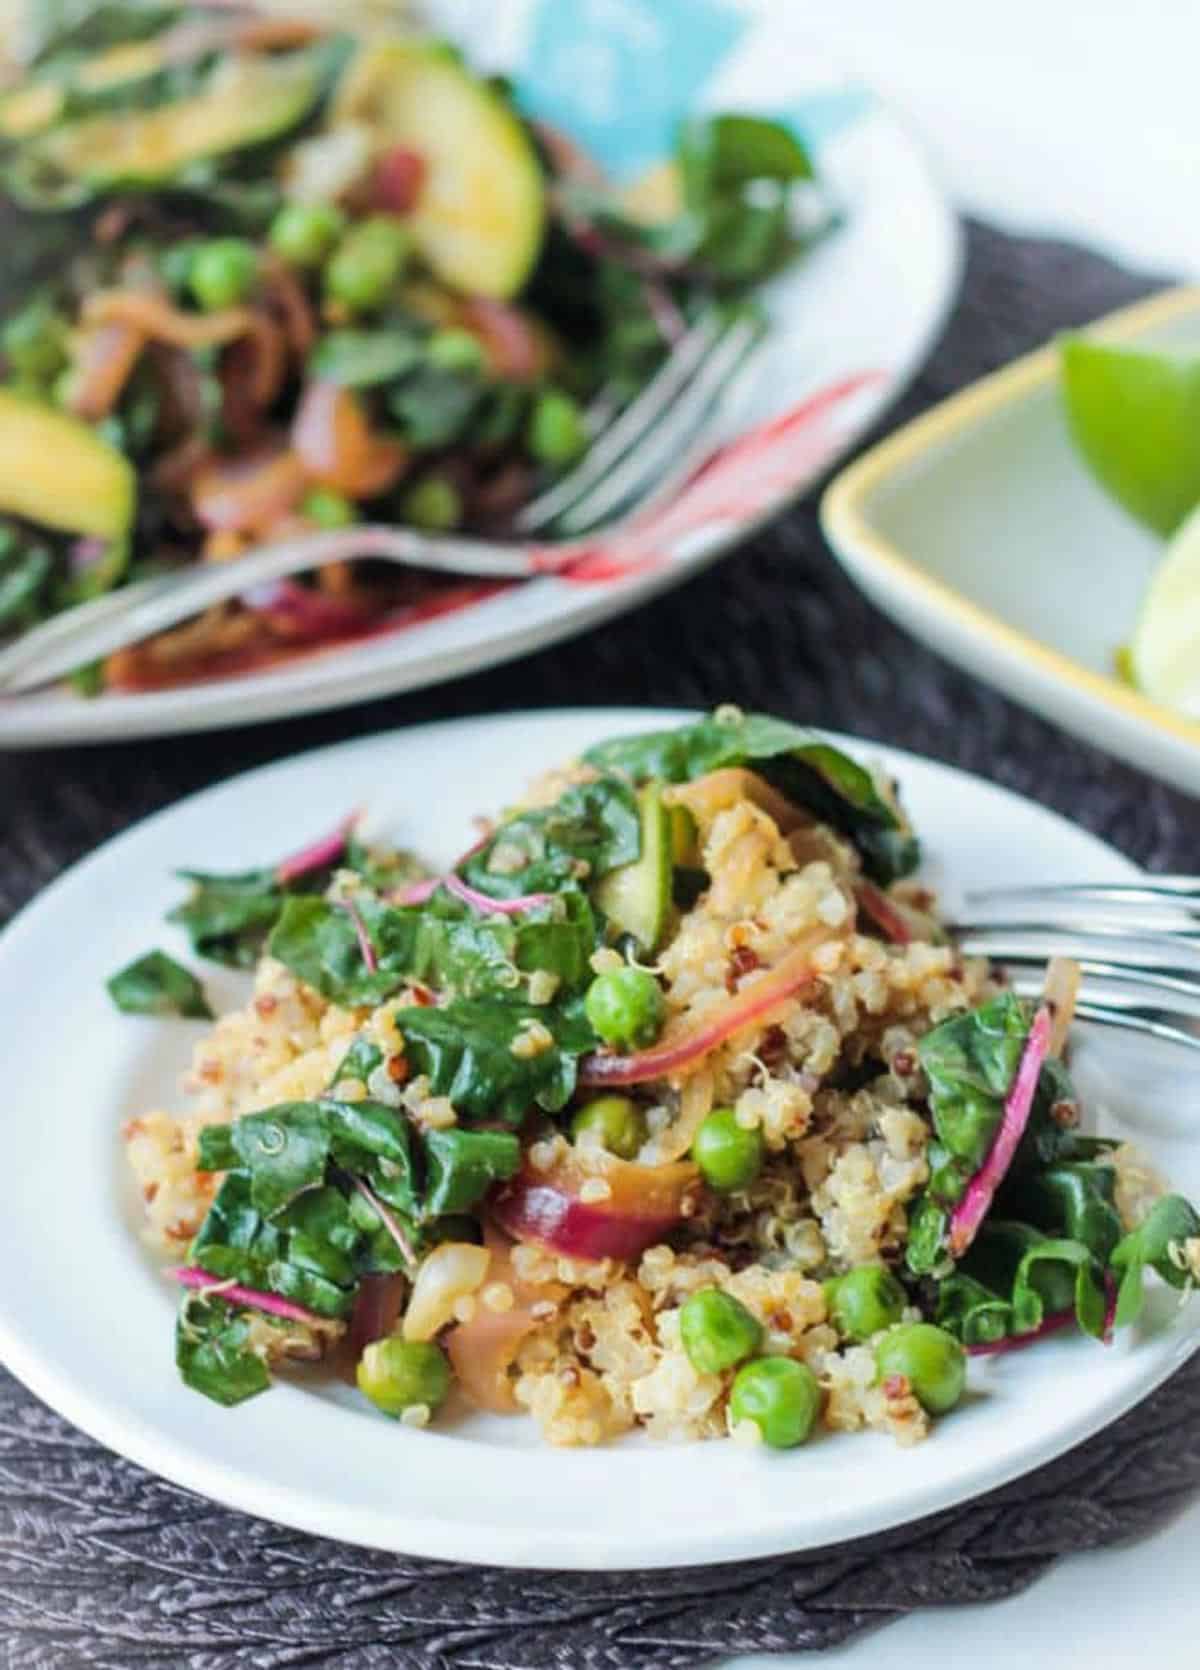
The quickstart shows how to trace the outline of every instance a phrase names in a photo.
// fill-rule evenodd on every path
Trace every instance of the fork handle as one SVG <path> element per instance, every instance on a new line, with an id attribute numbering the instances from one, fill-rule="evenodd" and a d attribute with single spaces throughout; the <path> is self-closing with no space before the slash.
<path id="1" fill-rule="evenodd" d="M 81 606 L 28 633 L 0 654 L 0 690 L 15 694 L 55 680 L 78 667 L 153 636 L 206 609 L 259 586 L 346 558 L 379 558 L 436 572 L 487 578 L 527 578 L 544 571 L 528 548 L 478 540 L 426 535 L 410 529 L 365 525 L 352 529 L 309 534 L 268 546 L 233 560 L 150 579 Z M 555 554 L 563 561 L 570 554 L 564 550 Z"/>

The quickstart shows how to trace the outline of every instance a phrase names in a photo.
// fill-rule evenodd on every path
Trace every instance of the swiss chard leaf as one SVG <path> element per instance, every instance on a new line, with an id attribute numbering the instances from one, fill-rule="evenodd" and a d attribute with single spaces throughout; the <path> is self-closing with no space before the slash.
<path id="1" fill-rule="evenodd" d="M 584 757 L 603 771 L 622 773 L 638 784 L 652 778 L 681 783 L 727 767 L 751 767 L 793 802 L 846 836 L 858 849 L 867 874 L 884 885 L 916 868 L 920 850 L 902 815 L 868 770 L 812 732 L 768 715 L 719 712 L 700 721 L 673 730 L 613 739 L 591 748 Z"/>
<path id="2" fill-rule="evenodd" d="M 197 954 L 232 967 L 252 968 L 261 954 L 270 931 L 282 910 L 285 896 L 271 870 L 259 870 L 227 875 L 190 871 L 179 872 L 193 886 L 190 897 L 169 913 L 167 920 L 184 928 Z"/>
<path id="3" fill-rule="evenodd" d="M 966 1345 L 990 1344 L 1014 1332 L 1012 1303 L 958 1268 L 939 1284 L 935 1321 Z"/>
<path id="4" fill-rule="evenodd" d="M 1005 1333 L 1019 1335 L 1037 1330 L 1048 1317 L 1072 1309 L 1082 1329 L 1097 1338 L 1103 1334 L 1106 1306 L 1102 1264 L 1083 1243 L 1069 1237 L 1048 1237 L 1027 1223 L 1001 1220 L 986 1222 L 962 1263 L 939 1287 L 938 1317 L 970 1345 L 1005 1337 L 994 1330 L 1006 1319 Z"/>
<path id="5" fill-rule="evenodd" d="M 107 989 L 115 1005 L 122 1013 L 157 1016 L 177 1016 L 196 1019 L 212 1019 L 213 1015 L 201 985 L 196 977 L 164 952 L 156 950 L 143 955 L 112 976 L 107 983 Z"/>
<path id="6" fill-rule="evenodd" d="M 423 1209 L 425 1217 L 435 1218 L 446 1214 L 466 1212 L 475 1206 L 494 1182 L 511 1178 L 519 1168 L 521 1157 L 519 1140 L 515 1134 L 505 1132 L 477 1131 L 453 1128 L 427 1131 L 423 1137 L 426 1165 L 426 1182 Z"/>
<path id="7" fill-rule="evenodd" d="M 370 942 L 376 967 L 367 968 L 356 923 L 346 909 L 319 898 L 289 899 L 270 941 L 271 954 L 326 997 L 342 1004 L 379 1003 L 412 980 L 462 996 L 512 1002 L 527 994 L 522 976 L 536 971 L 556 975 L 564 991 L 577 989 L 588 980 L 598 930 L 589 904 L 581 890 L 574 889 L 516 916 L 480 913 L 442 890 L 423 906 L 389 906 L 362 894 L 354 902 L 358 921 Z"/>
<path id="8" fill-rule="evenodd" d="M 249 1348 L 249 1324 L 245 1315 L 217 1297 L 202 1300 L 191 1295 L 182 1303 L 176 1326 L 176 1360 L 181 1378 L 190 1388 L 229 1408 L 269 1388 L 271 1378 L 263 1361 Z"/>
<path id="9" fill-rule="evenodd" d="M 346 329 L 331 331 L 321 338 L 309 359 L 309 370 L 315 377 L 347 387 L 358 388 L 384 385 L 406 375 L 414 369 L 423 357 L 423 339 L 416 331 L 398 328 L 390 328 L 371 331 Z"/>
<path id="10" fill-rule="evenodd" d="M 502 823 L 485 845 L 460 865 L 460 874 L 474 888 L 497 899 L 509 899 L 532 893 L 577 890 L 581 882 L 596 879 L 608 871 L 635 861 L 641 854 L 640 820 L 636 798 L 628 783 L 611 775 L 568 788 L 552 806 L 524 811 Z"/>
<path id="11" fill-rule="evenodd" d="M 1005 993 L 975 1009 L 950 1017 L 925 1035 L 918 1043 L 917 1056 L 929 1082 L 931 1115 L 939 1140 L 952 1156 L 964 1160 L 974 1172 L 988 1152 L 1002 1116 L 1003 1105 L 1023 1053 L 1032 1018 L 1028 1006 L 1010 993 Z"/>
<path id="12" fill-rule="evenodd" d="M 559 1005 L 498 1004 L 465 999 L 434 1007 L 395 1010 L 395 1023 L 405 1039 L 405 1055 L 416 1072 L 429 1076 L 432 1094 L 448 1096 L 461 1116 L 504 1120 L 517 1125 L 535 1104 L 549 1112 L 561 1111 L 575 1090 L 578 1058 L 596 1046 L 596 1038 L 578 1000 Z M 538 1039 L 538 1048 L 528 1048 L 521 1040 Z M 540 1047 L 542 1034 L 550 1035 L 547 1047 Z"/>
<path id="13" fill-rule="evenodd" d="M 479 375 L 439 370 L 425 365 L 391 389 L 386 396 L 387 406 L 406 442 L 418 451 L 432 450 L 450 445 L 464 435 L 484 395 L 485 386 Z"/>
<path id="14" fill-rule="evenodd" d="M 1148 1266 L 1172 1286 L 1182 1289 L 1190 1279 L 1187 1268 L 1172 1255 L 1172 1250 L 1181 1248 L 1183 1243 L 1200 1235 L 1200 1218 L 1187 1200 L 1177 1195 L 1168 1195 L 1156 1201 L 1143 1223 L 1123 1237 L 1112 1252 L 1110 1266 L 1120 1280 L 1115 1319 L 1118 1327 L 1134 1322 L 1144 1305 L 1144 1274 Z"/>
<path id="15" fill-rule="evenodd" d="M 0 635 L 12 630 L 32 625 L 47 612 L 46 594 L 55 566 L 51 552 L 43 545 L 20 542 L 14 537 L 4 539 L 0 547 Z"/>
<path id="16" fill-rule="evenodd" d="M 1017 1178 L 1013 1187 L 1004 1192 L 1003 1207 L 1047 1232 L 1061 1234 L 1086 1246 L 1102 1265 L 1106 1264 L 1122 1234 L 1121 1223 L 1114 1204 L 1115 1173 L 1111 1165 L 1089 1161 L 1057 1164 Z"/>

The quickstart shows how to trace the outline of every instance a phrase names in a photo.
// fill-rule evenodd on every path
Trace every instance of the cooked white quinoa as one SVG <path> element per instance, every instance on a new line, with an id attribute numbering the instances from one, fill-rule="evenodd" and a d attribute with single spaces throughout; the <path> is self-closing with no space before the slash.
<path id="1" fill-rule="evenodd" d="M 661 1081 L 643 1161 L 677 1158 L 713 1106 L 733 1105 L 740 1124 L 761 1127 L 769 1158 L 748 1191 L 707 1200 L 666 1245 L 651 1246 L 635 1264 L 588 1263 L 518 1244 L 502 1277 L 457 1304 L 461 1322 L 483 1305 L 500 1314 L 517 1304 L 534 1317 L 510 1370 L 510 1391 L 554 1445 L 594 1444 L 639 1426 L 658 1439 L 699 1439 L 726 1434 L 731 1375 L 699 1374 L 679 1343 L 679 1306 L 697 1288 L 716 1286 L 736 1296 L 763 1325 L 766 1351 L 798 1357 L 811 1366 L 825 1391 L 823 1421 L 830 1429 L 884 1429 L 904 1444 L 925 1437 L 929 1420 L 903 1380 L 876 1385 L 871 1345 L 841 1346 L 828 1322 L 819 1272 L 894 1256 L 904 1243 L 907 1207 L 927 1180 L 928 1125 L 906 1102 L 919 1085 L 912 1044 L 949 1013 L 977 1005 L 990 991 L 987 967 L 929 939 L 898 946 L 857 931 L 854 892 L 860 868 L 851 847 L 808 822 L 785 837 L 770 812 L 727 784 L 723 793 L 672 790 L 695 816 L 711 884 L 659 957 L 670 1024 L 697 1022 L 728 1001 L 730 992 L 763 976 L 800 941 L 812 938 L 819 982 L 721 1046 L 685 1081 Z M 276 1103 L 316 1097 L 337 1081 L 338 1062 L 364 1026 L 392 1060 L 404 1052 L 388 1005 L 373 1012 L 331 1006 L 270 958 L 262 960 L 246 1007 L 223 1017 L 194 1052 L 185 1115 L 151 1111 L 124 1126 L 125 1148 L 145 1202 L 146 1234 L 155 1249 L 178 1258 L 200 1224 L 220 1178 L 194 1171 L 197 1130 Z M 453 1123 L 455 1110 L 417 1081 L 398 1086 L 384 1069 L 370 1091 L 431 1125 Z M 1118 1206 L 1127 1223 L 1137 1221 L 1160 1185 L 1130 1150 L 1118 1151 Z M 921 922 L 931 903 L 919 888 L 898 884 L 891 892 Z M 548 1168 L 563 1137 L 535 1143 L 531 1162 Z M 538 798 L 553 798 L 579 772 L 567 771 L 539 784 Z M 745 1422 L 733 1437 L 755 1442 L 758 1429 Z M 292 1351 L 312 1345 L 299 1329 Z"/>

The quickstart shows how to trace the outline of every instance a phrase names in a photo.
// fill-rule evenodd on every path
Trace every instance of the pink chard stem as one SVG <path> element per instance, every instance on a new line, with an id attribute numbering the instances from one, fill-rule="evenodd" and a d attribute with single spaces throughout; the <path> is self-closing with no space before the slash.
<path id="1" fill-rule="evenodd" d="M 188 1289 L 207 1292 L 230 1303 L 255 1309 L 278 1318 L 306 1325 L 325 1325 L 329 1320 L 306 1308 L 273 1294 L 247 1288 L 235 1283 L 228 1283 L 200 1267 L 177 1267 L 168 1272 L 172 1279 Z"/>
<path id="2" fill-rule="evenodd" d="M 969 1183 L 951 1218 L 948 1237 L 948 1249 L 955 1258 L 961 1257 L 972 1243 L 1012 1162 L 1030 1116 L 1042 1067 L 1047 1057 L 1053 1028 L 1051 1011 L 1043 1005 L 1037 1012 L 1004 1105 L 1003 1117 L 987 1156 Z"/>
<path id="3" fill-rule="evenodd" d="M 351 919 L 362 959 L 369 974 L 373 975 L 378 972 L 378 960 L 365 923 L 360 912 L 352 899 L 339 900 L 339 908 L 343 909 Z"/>
<path id="4" fill-rule="evenodd" d="M 334 831 L 278 863 L 275 869 L 275 879 L 281 885 L 285 885 L 333 864 L 344 855 L 350 835 L 362 813 L 356 811 L 343 820 Z"/>

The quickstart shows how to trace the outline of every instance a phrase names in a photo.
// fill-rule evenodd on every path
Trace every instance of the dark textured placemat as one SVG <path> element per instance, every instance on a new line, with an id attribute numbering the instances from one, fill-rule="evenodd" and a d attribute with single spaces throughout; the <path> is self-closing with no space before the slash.
<path id="1" fill-rule="evenodd" d="M 1052 1466 L 964 1508 L 850 1548 L 703 1571 L 595 1576 L 506 1573 L 402 1559 L 323 1542 L 214 1507 L 115 1458 L 51 1414 L 12 1381 L 0 1376 L 0 1661 L 7 1665 L 135 1667 L 429 1666 L 431 1670 L 627 1670 L 692 1666 L 735 1651 L 825 1648 L 917 1607 L 1000 1597 L 1026 1586 L 1057 1556 L 1141 1533 L 1200 1488 L 1200 1366 L 1183 1370 L 1136 1413 Z M 1152 868 L 1196 869 L 1198 804 L 1069 739 L 917 646 L 856 594 L 822 547 L 813 498 L 734 557 L 631 617 L 565 646 L 453 685 L 313 719 L 211 736 L 0 758 L 0 921 L 97 842 L 185 792 L 293 750 L 422 719 L 540 705 L 629 702 L 702 706 L 726 699 L 913 748 L 996 779 L 1060 809 Z M 1054 332 L 1141 295 L 1152 285 L 1074 247 L 1006 236 L 972 226 L 964 295 L 943 341 L 904 408 L 913 412 Z"/>

